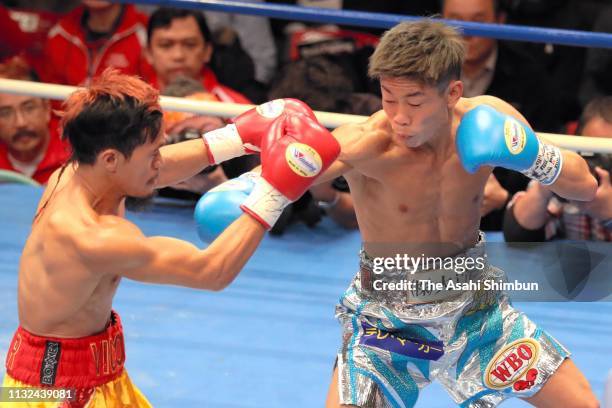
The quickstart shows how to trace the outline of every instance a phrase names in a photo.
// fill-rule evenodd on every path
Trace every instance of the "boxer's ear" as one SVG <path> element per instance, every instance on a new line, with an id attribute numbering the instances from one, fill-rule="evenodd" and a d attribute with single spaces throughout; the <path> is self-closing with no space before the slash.
<path id="1" fill-rule="evenodd" d="M 462 81 L 458 80 L 451 80 L 448 86 L 447 100 L 447 104 L 450 110 L 454 107 L 461 97 L 463 93 L 463 85 Z"/>
<path id="2" fill-rule="evenodd" d="M 98 154 L 97 162 L 101 164 L 105 168 L 107 172 L 111 173 L 115 173 L 116 171 L 122 155 L 115 149 L 106 149 Z"/>

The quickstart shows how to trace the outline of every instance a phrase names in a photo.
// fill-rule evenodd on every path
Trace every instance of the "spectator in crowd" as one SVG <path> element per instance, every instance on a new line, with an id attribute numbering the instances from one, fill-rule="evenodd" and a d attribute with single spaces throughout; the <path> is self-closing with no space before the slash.
<path id="1" fill-rule="evenodd" d="M 463 96 L 470 97 L 487 94 L 506 100 L 521 112 L 537 131 L 558 131 L 562 125 L 559 119 L 559 109 L 552 84 L 548 79 L 543 68 L 529 55 L 513 45 L 490 38 L 465 36 L 467 50 L 461 79 L 464 84 Z M 513 194 L 526 188 L 528 180 L 525 176 L 507 169 L 496 168 L 485 188 L 482 211 L 481 230 L 501 230 L 505 208 Z M 500 0 L 442 0 L 442 13 L 444 18 L 471 22 L 504 24 L 506 16 Z M 538 90 L 537 97 L 534 96 L 534 89 Z"/>
<path id="2" fill-rule="evenodd" d="M 248 53 L 244 50 L 238 33 L 231 27 L 222 27 L 217 30 L 212 32 L 213 38 L 214 49 L 209 66 L 216 75 L 219 82 L 232 89 L 236 90 L 255 103 L 263 103 L 267 101 L 266 96 L 268 85 L 261 82 L 256 79 L 256 68 L 253 60 Z"/>
<path id="3" fill-rule="evenodd" d="M 67 13 L 52 8 L 32 5 L 20 4 L 26 2 L 20 1 L 9 9 L 0 6 L 0 43 L 7 47 L 1 47 L 0 54 L 5 53 L 22 56 L 33 70 L 40 78 L 40 73 L 45 70 L 47 63 L 44 53 L 44 48 L 50 29 Z"/>
<path id="4" fill-rule="evenodd" d="M 367 0 L 266 0 L 271 3 L 293 4 L 305 7 L 311 7 L 357 11 L 379 13 L 387 13 L 417 16 L 428 16 L 438 14 L 440 10 L 440 6 L 438 2 L 427 0 L 412 0 L 408 1 L 386 0 L 379 0 L 375 1 Z M 369 32 L 377 35 L 381 34 L 383 30 L 378 28 L 360 27 L 353 26 L 351 27 L 345 25 L 343 28 L 348 29 L 353 29 L 365 32 Z M 286 31 L 287 20 L 272 20 L 273 30 L 277 33 L 280 31 Z M 295 24 L 290 21 L 289 25 Z"/>
<path id="5" fill-rule="evenodd" d="M 244 156 L 230 160 L 219 165 L 210 166 L 197 175 L 176 185 L 165 188 L 158 191 L 161 196 L 195 200 L 212 188 L 227 180 L 226 172 L 234 177 L 238 176 L 256 166 L 259 162 L 255 156 Z M 222 118 L 211 116 L 165 111 L 164 118 L 168 143 L 176 143 L 184 140 L 201 137 L 203 133 L 217 129 L 226 125 L 226 121 Z M 206 92 L 202 84 L 195 79 L 183 76 L 178 76 L 162 91 L 163 95 L 186 98 L 196 100 L 213 101 L 217 100 L 215 96 Z"/>
<path id="6" fill-rule="evenodd" d="M 30 38 L 21 29 L 19 25 L 10 17 L 9 9 L 0 4 L 0 44 L 3 44 L 0 48 L 0 62 L 6 59 L 17 55 L 28 48 L 30 44 Z"/>
<path id="7" fill-rule="evenodd" d="M 254 75 L 256 80 L 263 84 L 268 84 L 272 79 L 276 71 L 277 57 L 276 47 L 268 18 L 243 14 L 236 14 L 220 12 L 215 12 L 205 11 L 206 20 L 212 32 L 218 32 L 225 29 L 229 29 L 235 32 L 241 44 L 254 63 L 255 70 Z M 263 0 L 250 0 L 253 2 L 263 2 Z"/>
<path id="8" fill-rule="evenodd" d="M 76 7 L 81 3 L 81 0 L 2 0 L 2 2 L 6 7 L 31 10 L 42 11 L 65 14 Z"/>
<path id="9" fill-rule="evenodd" d="M 99 0 L 83 0 L 81 5 L 59 21 L 49 32 L 45 50 L 47 68 L 40 74 L 45 82 L 73 85 L 85 85 L 108 67 L 114 67 L 126 74 L 143 75 L 146 65 L 141 52 L 146 42 L 146 16 L 138 12 L 132 5 L 122 4 Z"/>
<path id="10" fill-rule="evenodd" d="M 464 96 L 492 95 L 506 100 L 522 112 L 525 117 L 537 131 L 558 131 L 562 126 L 559 120 L 559 110 L 553 85 L 547 77 L 544 69 L 528 54 L 511 44 L 490 38 L 469 36 L 465 36 L 467 51 L 461 80 L 464 84 Z M 442 13 L 444 18 L 471 22 L 505 24 L 506 15 L 501 6 L 501 0 L 443 0 Z M 534 98 L 534 89 L 538 89 L 538 95 Z"/>
<path id="11" fill-rule="evenodd" d="M 178 76 L 185 76 L 196 79 L 201 82 L 205 91 L 214 95 L 220 102 L 251 103 L 245 96 L 233 89 L 221 83 L 209 65 L 214 51 L 212 36 L 202 13 L 191 10 L 168 8 L 159 8 L 150 17 L 147 29 L 148 40 L 146 52 L 147 58 L 154 70 L 149 82 L 159 89 L 163 89 Z M 237 60 L 227 67 L 242 68 L 241 60 Z M 248 62 L 252 65 L 252 61 L 247 56 Z"/>
<path id="12" fill-rule="evenodd" d="M 585 103 L 596 97 L 606 95 L 612 95 L 612 50 L 600 48 L 590 48 L 587 52 L 584 74 L 580 91 L 580 100 Z M 594 24 L 593 31 L 600 32 L 612 33 L 612 6 L 609 6 L 602 10 Z"/>
<path id="13" fill-rule="evenodd" d="M 340 63 L 332 56 L 322 55 L 300 59 L 285 65 L 273 84 L 268 95 L 269 99 L 292 97 L 302 100 L 316 110 L 368 116 L 382 108 L 381 99 L 373 94 L 357 92 L 351 78 L 344 69 L 344 65 Z"/>
<path id="14" fill-rule="evenodd" d="M 58 123 L 52 115 L 49 101 L 40 98 L 22 95 L 0 94 L 0 169 L 15 171 L 33 179 L 40 183 L 46 183 L 52 172 L 63 165 L 69 157 L 70 153 L 68 146 L 59 136 Z M 33 76 L 26 63 L 18 56 L 0 65 L 0 78 L 23 80 L 34 80 Z"/>
<path id="15" fill-rule="evenodd" d="M 594 201 L 586 202 L 572 202 L 559 199 L 546 187 L 538 183 L 530 183 L 527 191 L 517 193 L 508 208 L 504 222 L 504 235 L 507 241 L 542 241 L 558 238 L 581 240 L 612 241 L 612 188 L 610 180 L 610 173 L 612 165 L 612 155 L 600 154 L 583 154 L 598 179 L 599 185 Z M 579 122 L 578 133 L 586 136 L 612 138 L 612 95 L 595 99 L 586 106 Z"/>
<path id="16" fill-rule="evenodd" d="M 368 116 L 383 108 L 380 98 L 371 94 L 355 92 L 353 83 L 344 70 L 342 65 L 335 62 L 334 58 L 327 56 L 317 56 L 298 60 L 286 65 L 278 79 L 273 85 L 269 94 L 269 99 L 289 97 L 294 97 L 304 101 L 315 110 Z M 297 215 L 305 209 L 310 214 L 310 207 L 315 205 L 337 223 L 346 228 L 356 228 L 357 224 L 351 197 L 347 183 L 342 177 L 331 182 L 323 183 L 313 187 L 293 207 L 293 211 Z"/>
<path id="17" fill-rule="evenodd" d="M 517 42 L 517 45 L 530 54 L 546 72 L 553 83 L 564 85 L 555 87 L 554 91 L 560 107 L 560 118 L 563 123 L 576 123 L 582 111 L 578 98 L 578 92 L 584 67 L 585 57 L 587 48 L 539 42 Z M 549 27 L 571 30 L 591 31 L 593 24 L 597 0 L 502 0 L 507 6 L 507 23 L 524 26 Z"/>

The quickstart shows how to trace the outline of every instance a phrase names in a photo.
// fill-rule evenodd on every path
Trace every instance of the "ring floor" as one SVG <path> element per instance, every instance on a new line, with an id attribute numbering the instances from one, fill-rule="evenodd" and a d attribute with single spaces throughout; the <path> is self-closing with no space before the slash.
<path id="1" fill-rule="evenodd" d="M 215 293 L 169 286 L 161 286 L 124 280 L 120 286 L 114 304 L 124 323 L 127 354 L 126 366 L 132 379 L 156 407 L 271 408 L 288 406 L 308 408 L 323 406 L 339 341 L 339 326 L 333 316 L 335 303 L 355 273 L 360 242 L 358 232 L 346 232 L 325 219 L 316 229 L 293 225 L 281 238 L 268 236 L 233 284 L 223 292 Z M 601 398 L 605 378 L 612 365 L 612 302 L 572 303 L 521 303 L 514 304 L 548 331 L 572 351 L 574 360 L 587 377 L 597 396 Z M 0 185 L 0 359 L 4 362 L 10 340 L 18 323 L 16 300 L 18 262 L 41 191 L 32 187 L 16 185 Z M 152 211 L 127 215 L 148 235 L 167 235 L 187 240 L 201 246 L 195 231 L 191 208 L 169 203 L 155 206 Z M 421 392 L 417 407 L 449 407 L 455 404 L 439 385 L 434 383 Z M 522 407 L 528 405 L 518 399 L 501 404 L 505 407 Z M 500 241 L 500 234 L 489 234 L 488 241 Z M 2 363 L 0 375 L 5 375 Z"/>

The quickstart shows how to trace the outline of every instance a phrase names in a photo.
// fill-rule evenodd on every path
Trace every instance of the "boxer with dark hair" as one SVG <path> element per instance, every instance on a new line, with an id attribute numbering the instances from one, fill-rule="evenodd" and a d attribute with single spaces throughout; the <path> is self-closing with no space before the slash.
<path id="1" fill-rule="evenodd" d="M 21 258 L 18 285 L 19 325 L 7 353 L 5 387 L 52 387 L 76 390 L 73 394 L 64 396 L 70 406 L 149 407 L 149 403 L 131 382 L 124 368 L 125 354 L 120 316 L 112 309 L 113 298 L 122 277 L 145 282 L 176 285 L 218 291 L 230 284 L 256 249 L 266 230 L 271 227 L 284 207 L 301 195 L 338 155 L 340 147 L 326 129 L 302 112 L 310 109 L 296 101 L 278 101 L 252 109 L 235 119 L 234 124 L 205 134 L 197 139 L 166 146 L 158 92 L 139 79 L 108 70 L 91 87 L 74 92 L 66 102 L 62 122 L 64 135 L 73 146 L 72 162 L 51 176 L 48 189 L 44 192 Z M 252 177 L 253 192 L 241 202 L 245 213 L 203 251 L 185 241 L 167 237 L 146 237 L 137 226 L 123 218 L 125 196 L 147 197 L 157 188 L 191 177 L 209 165 L 255 151 L 262 151 L 262 175 Z M 284 159 L 296 145 L 318 159 L 311 175 L 304 176 L 294 171 Z M 33 403 L 37 407 L 58 405 Z"/>

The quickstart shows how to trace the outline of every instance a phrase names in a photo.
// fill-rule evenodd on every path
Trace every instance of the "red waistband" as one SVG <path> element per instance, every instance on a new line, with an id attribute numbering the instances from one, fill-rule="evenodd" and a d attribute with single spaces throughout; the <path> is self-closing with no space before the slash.
<path id="1" fill-rule="evenodd" d="M 20 327 L 16 331 L 7 354 L 6 365 L 6 372 L 14 379 L 33 386 L 47 386 L 67 388 L 78 388 L 93 387 L 107 383 L 119 377 L 122 373 L 125 359 L 125 352 L 122 325 L 118 314 L 114 310 L 111 314 L 110 323 L 106 330 L 98 334 L 81 338 L 54 338 L 37 336 Z"/>

